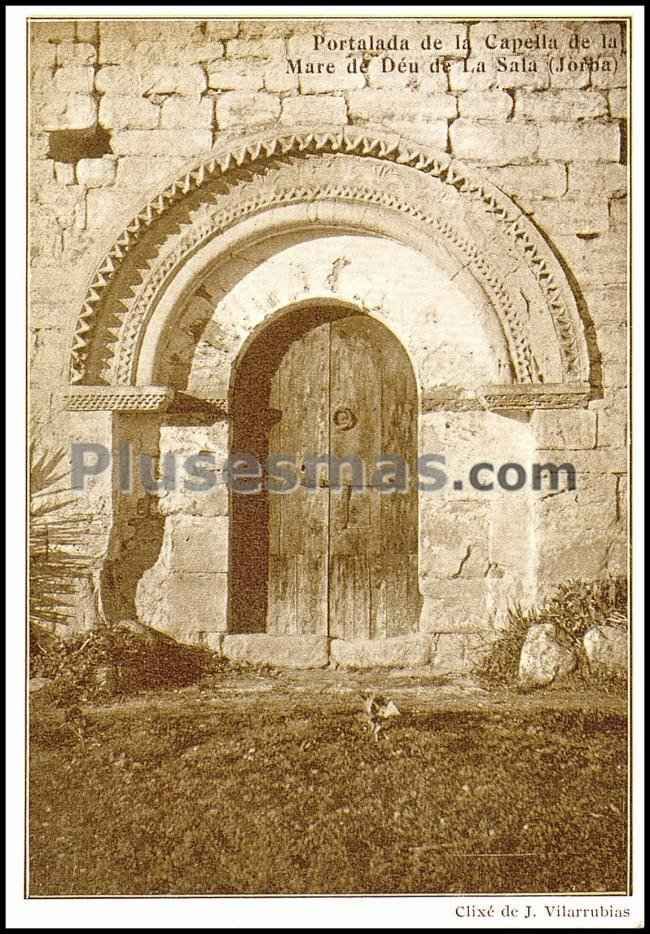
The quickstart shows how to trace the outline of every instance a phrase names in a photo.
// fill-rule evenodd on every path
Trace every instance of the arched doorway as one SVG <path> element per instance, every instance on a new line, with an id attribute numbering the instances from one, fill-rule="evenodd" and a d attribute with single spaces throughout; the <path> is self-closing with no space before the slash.
<path id="1" fill-rule="evenodd" d="M 418 589 L 417 390 L 412 366 L 401 344 L 383 324 L 353 309 L 337 306 L 312 305 L 287 311 L 264 328 L 248 347 L 234 373 L 231 450 L 243 469 L 231 492 L 230 631 L 264 631 L 276 634 L 319 634 L 344 639 L 381 638 L 417 631 L 420 602 Z M 253 463 L 262 464 L 262 483 L 255 481 Z"/>

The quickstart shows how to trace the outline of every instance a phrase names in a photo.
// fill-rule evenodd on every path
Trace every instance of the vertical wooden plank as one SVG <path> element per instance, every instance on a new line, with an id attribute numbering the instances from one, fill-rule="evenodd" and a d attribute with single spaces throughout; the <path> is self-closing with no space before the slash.
<path id="1" fill-rule="evenodd" d="M 327 615 L 328 497 L 326 488 L 314 491 L 299 487 L 288 493 L 273 493 L 269 495 L 272 524 L 270 535 L 273 553 L 284 560 L 273 564 L 270 573 L 279 577 L 269 582 L 267 631 L 327 633 Z M 329 322 L 307 316 L 300 322 L 296 322 L 297 334 L 289 343 L 281 357 L 272 389 L 272 404 L 281 414 L 270 435 L 269 454 L 283 454 L 299 468 L 306 458 L 328 454 L 329 386 Z M 292 593 L 293 605 L 288 604 Z"/>

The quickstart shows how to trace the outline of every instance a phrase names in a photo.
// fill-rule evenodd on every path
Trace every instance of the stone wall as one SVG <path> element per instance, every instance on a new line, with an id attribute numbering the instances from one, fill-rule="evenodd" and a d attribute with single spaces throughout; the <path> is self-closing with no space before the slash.
<path id="1" fill-rule="evenodd" d="M 515 445 L 539 461 L 571 460 L 579 470 L 578 490 L 536 498 L 527 525 L 537 542 L 523 576 L 536 596 L 567 576 L 589 577 L 626 570 L 627 248 L 627 98 L 624 23 L 391 22 L 335 23 L 272 20 L 100 21 L 33 21 L 30 34 L 31 364 L 31 417 L 37 433 L 46 427 L 48 439 L 69 439 L 71 416 L 62 410 L 72 333 L 94 268 L 134 213 L 187 163 L 210 152 L 215 145 L 258 129 L 318 124 L 379 126 L 456 157 L 512 197 L 546 238 L 565 269 L 581 311 L 591 355 L 592 400 L 584 410 L 537 411 L 525 426 L 509 425 Z M 471 615 L 490 614 L 485 595 L 498 584 L 502 552 L 519 553 L 523 546 L 511 528 L 504 536 L 496 519 L 466 521 L 467 503 L 445 505 L 454 566 L 431 590 L 430 621 L 444 615 L 449 589 L 461 589 Z M 557 42 L 576 63 L 590 55 L 617 67 L 548 72 L 549 50 L 495 51 L 487 47 L 518 37 L 533 46 L 541 34 Z M 409 42 L 411 52 L 350 52 L 347 36 L 389 40 L 393 33 Z M 184 521 L 172 499 L 162 507 L 167 519 L 161 550 L 163 562 Z M 448 430 L 444 416 L 429 414 L 421 428 L 440 441 Z M 201 584 L 201 563 L 176 570 L 179 587 Z M 471 454 L 474 414 L 467 413 L 460 434 Z M 216 614 L 222 613 L 226 587 L 209 594 Z M 211 361 L 194 361 L 197 381 Z M 418 50 L 423 36 L 431 36 L 431 51 Z M 144 517 L 119 519 L 131 530 Z M 308 73 L 304 63 L 322 63 L 318 73 Z M 314 34 L 327 38 L 314 52 Z M 468 366 L 466 379 L 483 382 Z M 445 631 L 444 619 L 427 627 Z M 498 366 L 482 354 L 482 367 Z M 496 511 L 507 525 L 506 507 Z M 476 583 L 487 575 L 494 583 Z"/>

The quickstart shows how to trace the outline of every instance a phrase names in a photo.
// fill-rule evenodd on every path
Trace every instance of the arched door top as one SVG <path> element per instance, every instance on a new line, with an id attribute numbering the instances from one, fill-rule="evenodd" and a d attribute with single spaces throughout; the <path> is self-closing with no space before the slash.
<path id="1" fill-rule="evenodd" d="M 476 179 L 461 165 L 392 133 L 349 127 L 263 133 L 215 152 L 186 170 L 140 210 L 115 241 L 97 269 L 77 321 L 71 354 L 69 377 L 72 385 L 118 388 L 137 385 L 138 358 L 155 306 L 203 252 L 216 252 L 246 236 L 268 237 L 282 224 L 299 232 L 306 227 L 357 229 L 408 243 L 426 255 L 433 249 L 447 258 L 485 297 L 505 334 L 516 382 L 530 386 L 551 384 L 588 385 L 590 370 L 588 350 L 575 298 L 563 269 L 539 232 L 509 197 L 486 181 Z"/>

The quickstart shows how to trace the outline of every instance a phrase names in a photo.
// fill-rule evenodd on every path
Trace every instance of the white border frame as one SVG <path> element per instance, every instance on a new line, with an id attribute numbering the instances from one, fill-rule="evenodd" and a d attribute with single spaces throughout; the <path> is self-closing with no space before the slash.
<path id="1" fill-rule="evenodd" d="M 630 508 L 634 541 L 633 566 L 633 641 L 632 742 L 634 751 L 632 789 L 634 842 L 632 872 L 635 894 L 630 897 L 559 896 L 475 897 L 297 897 L 116 898 L 24 899 L 25 721 L 23 703 L 25 688 L 25 547 L 26 457 L 25 390 L 27 321 L 25 298 L 26 266 L 25 188 L 17 181 L 26 177 L 26 21 L 28 17 L 141 18 L 174 17 L 173 6 L 15 6 L 6 8 L 7 131 L 7 288 L 6 321 L 7 527 L 6 542 L 8 589 L 6 601 L 7 639 L 7 767 L 7 827 L 6 854 L 7 928 L 236 928 L 433 928 L 526 928 L 524 919 L 502 917 L 503 905 L 534 905 L 538 915 L 527 923 L 531 928 L 612 929 L 640 928 L 644 925 L 643 860 L 643 694 L 644 624 L 643 560 L 644 446 L 643 405 L 644 364 L 643 195 L 644 6 L 496 6 L 488 5 L 384 7 L 374 13 L 375 18 L 393 17 L 442 18 L 619 18 L 629 16 L 633 21 L 632 67 L 633 107 L 632 157 L 634 194 L 632 207 L 633 313 L 633 495 Z M 206 6 L 178 7 L 177 16 L 252 18 L 258 17 L 371 18 L 374 11 L 368 6 L 336 6 L 326 10 L 318 6 Z M 628 906 L 632 915 L 622 924 L 620 919 L 554 921 L 543 918 L 544 903 L 574 907 Z M 467 903 L 494 907 L 494 919 L 463 920 L 455 916 L 456 905 Z"/>

